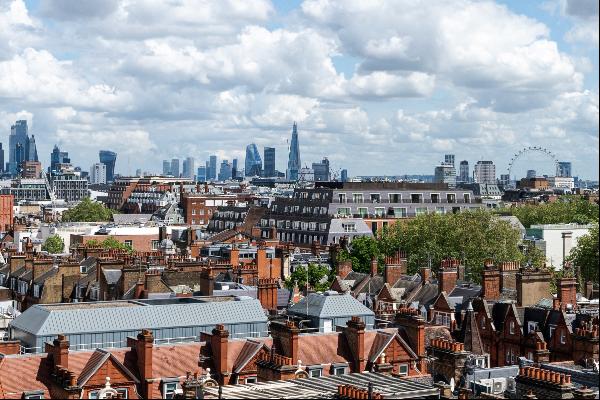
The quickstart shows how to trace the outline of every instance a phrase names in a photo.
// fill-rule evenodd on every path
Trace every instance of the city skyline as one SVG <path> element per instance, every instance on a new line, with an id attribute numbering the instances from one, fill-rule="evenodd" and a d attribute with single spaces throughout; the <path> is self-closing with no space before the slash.
<path id="1" fill-rule="evenodd" d="M 200 161 L 215 153 L 221 159 L 244 159 L 245 146 L 254 141 L 259 148 L 274 147 L 278 154 L 276 170 L 286 170 L 290 124 L 297 120 L 301 133 L 302 159 L 309 165 L 327 156 L 333 166 L 349 168 L 352 175 L 433 174 L 432 166 L 446 152 L 474 164 L 479 160 L 493 159 L 499 173 L 505 171 L 511 155 L 524 147 L 538 145 L 551 149 L 562 160 L 573 161 L 573 174 L 588 179 L 598 179 L 598 2 L 564 1 L 524 4 L 514 1 L 488 2 L 444 2 L 432 10 L 430 4 L 383 3 L 379 6 L 338 5 L 314 0 L 296 3 L 262 1 L 226 11 L 216 2 L 203 17 L 183 3 L 167 14 L 157 6 L 141 2 L 134 7 L 112 2 L 84 4 L 76 10 L 60 7 L 58 2 L 11 1 L 0 4 L 0 19 L 8 28 L 1 34 L 4 57 L 0 62 L 0 140 L 8 149 L 8 131 L 17 119 L 27 119 L 44 167 L 55 144 L 69 152 L 74 165 L 89 166 L 103 147 L 119 153 L 115 172 L 132 176 L 137 168 L 159 172 L 161 159 L 193 157 Z M 376 22 L 376 29 L 365 30 L 356 22 L 358 13 Z M 443 23 L 455 17 L 462 20 L 460 28 Z M 223 68 L 206 64 L 206 58 L 214 58 Z M 338 28 L 332 16 L 342 17 L 343 31 Z M 108 35 L 107 26 L 123 27 Z M 157 60 L 170 57 L 169 68 Z M 81 39 L 76 43 L 68 39 L 74 34 Z M 147 17 L 140 31 L 141 14 Z M 544 168 L 526 165 L 523 170 Z M 199 39 L 206 30 L 210 37 Z"/>

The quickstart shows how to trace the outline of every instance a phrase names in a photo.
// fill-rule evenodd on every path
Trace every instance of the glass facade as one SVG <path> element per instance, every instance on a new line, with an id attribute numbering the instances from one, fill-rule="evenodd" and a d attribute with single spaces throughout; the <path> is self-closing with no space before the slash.
<path id="1" fill-rule="evenodd" d="M 299 145 L 298 138 L 297 125 L 294 121 L 292 135 L 292 139 L 290 144 L 289 153 L 288 166 L 286 175 L 288 180 L 297 181 L 301 165 Z"/>

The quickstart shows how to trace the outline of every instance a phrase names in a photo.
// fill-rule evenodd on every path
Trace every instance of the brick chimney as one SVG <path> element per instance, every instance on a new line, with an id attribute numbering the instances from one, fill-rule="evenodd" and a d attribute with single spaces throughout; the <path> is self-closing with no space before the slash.
<path id="1" fill-rule="evenodd" d="M 423 285 L 430 282 L 431 276 L 431 269 L 428 267 L 421 267 L 420 269 L 421 281 L 422 285 Z"/>
<path id="2" fill-rule="evenodd" d="M 263 308 L 270 311 L 276 311 L 277 307 L 277 303 L 278 281 L 275 279 L 268 278 L 270 279 L 258 279 L 257 292 L 257 296 Z"/>
<path id="3" fill-rule="evenodd" d="M 482 271 L 482 295 L 485 300 L 498 300 L 500 297 L 500 273 L 498 269 L 491 263 L 486 262 Z"/>
<path id="4" fill-rule="evenodd" d="M 575 278 L 569 277 L 561 277 L 558 282 L 558 299 L 560 300 L 562 309 L 566 309 L 569 304 L 571 305 L 573 309 L 577 308 L 577 283 Z"/>
<path id="5" fill-rule="evenodd" d="M 572 337 L 573 347 L 573 361 L 577 364 L 588 367 L 589 360 L 598 360 L 600 348 L 599 345 L 599 333 L 600 329 L 598 323 L 586 322 L 582 322 L 580 326 L 575 329 Z"/>
<path id="6" fill-rule="evenodd" d="M 337 268 L 336 275 L 343 279 L 352 271 L 352 263 L 349 259 L 345 261 L 339 261 L 337 265 Z"/>
<path id="7" fill-rule="evenodd" d="M 396 325 L 404 327 L 404 328 L 409 339 L 410 345 L 412 349 L 419 358 L 419 370 L 424 373 L 427 371 L 427 365 L 426 360 L 427 354 L 425 344 L 425 327 L 426 323 L 424 318 L 421 315 L 418 310 L 407 308 L 401 308 L 396 315 L 395 319 Z"/>
<path id="8" fill-rule="evenodd" d="M 142 391 L 145 398 L 150 398 L 150 392 L 152 383 L 153 361 L 153 348 L 154 340 L 152 332 L 147 329 L 143 329 L 137 336 L 134 347 L 133 343 L 129 343 L 135 351 L 137 358 L 137 365 L 142 385 Z"/>
<path id="9" fill-rule="evenodd" d="M 551 276 L 549 272 L 537 269 L 535 270 L 529 270 L 522 267 L 516 275 L 517 297 L 517 307 L 524 307 L 534 305 L 543 298 L 548 298 L 551 296 L 550 289 L 550 284 Z"/>
<path id="10" fill-rule="evenodd" d="M 457 268 L 460 260 L 449 259 L 451 260 L 442 260 L 440 269 L 438 273 L 438 293 L 445 292 L 448 294 L 455 288 L 457 279 Z"/>
<path id="11" fill-rule="evenodd" d="M 378 272 L 378 262 L 376 257 L 374 257 L 371 259 L 370 270 L 370 275 L 372 276 L 376 276 Z"/>
<path id="12" fill-rule="evenodd" d="M 258 278 L 271 278 L 271 273 L 270 268 L 271 266 L 269 261 L 270 261 L 267 257 L 266 248 L 263 243 L 262 243 L 257 246 L 256 262 L 258 273 Z"/>
<path id="13" fill-rule="evenodd" d="M 347 322 L 347 326 L 344 330 L 344 334 L 349 345 L 353 360 L 352 373 L 360 373 L 366 370 L 366 361 L 364 357 L 364 345 L 365 347 L 364 338 L 366 325 L 358 316 L 354 316 Z"/>
<path id="14" fill-rule="evenodd" d="M 236 268 L 235 267 L 239 266 L 239 256 L 240 252 L 238 247 L 234 243 L 230 252 L 230 262 L 232 266 L 232 267 Z"/>
<path id="15" fill-rule="evenodd" d="M 56 339 L 53 340 L 52 344 L 48 343 L 46 345 L 45 351 L 51 356 L 55 367 L 59 365 L 68 370 L 69 364 L 69 348 L 70 344 L 68 339 L 63 334 L 59 334 Z"/>
<path id="16" fill-rule="evenodd" d="M 401 276 L 407 272 L 407 262 L 405 253 L 401 251 L 398 251 L 392 256 L 385 257 L 384 276 L 385 282 L 392 285 L 399 280 Z"/>
<path id="17" fill-rule="evenodd" d="M 215 372 L 217 376 L 217 381 L 222 385 L 228 384 L 229 371 L 228 360 L 228 344 L 229 332 L 225 328 L 223 324 L 218 324 L 212 331 L 212 335 L 210 339 L 210 344 L 213 357 L 213 362 L 216 370 Z"/>
<path id="18" fill-rule="evenodd" d="M 315 240 L 315 241 L 312 242 L 311 247 L 311 252 L 313 256 L 317 256 L 320 254 L 321 248 L 321 247 L 319 242 Z"/>
<path id="19" fill-rule="evenodd" d="M 287 321 L 283 322 L 277 321 L 273 321 L 270 326 L 273 343 L 277 349 L 279 349 L 282 355 L 291 358 L 294 365 L 298 362 L 298 342 L 299 330 L 293 321 Z"/>

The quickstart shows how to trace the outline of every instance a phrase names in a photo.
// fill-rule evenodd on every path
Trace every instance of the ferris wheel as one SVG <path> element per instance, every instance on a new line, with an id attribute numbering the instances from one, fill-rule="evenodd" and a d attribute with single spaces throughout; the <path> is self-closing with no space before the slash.
<path id="1" fill-rule="evenodd" d="M 529 153 L 538 153 L 543 155 L 547 157 L 554 164 L 555 170 L 558 168 L 558 161 L 557 157 L 554 153 L 547 149 L 540 146 L 530 146 L 522 149 L 518 152 L 513 155 L 509 162 L 507 170 L 508 171 L 509 179 L 512 175 L 512 169 L 515 163 L 521 158 L 525 155 Z"/>

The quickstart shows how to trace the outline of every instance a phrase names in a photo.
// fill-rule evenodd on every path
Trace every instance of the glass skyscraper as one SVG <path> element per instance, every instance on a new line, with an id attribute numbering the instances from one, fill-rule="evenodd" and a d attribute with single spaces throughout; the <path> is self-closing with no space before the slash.
<path id="1" fill-rule="evenodd" d="M 212 154 L 209 158 L 209 163 L 207 173 L 207 180 L 216 180 L 217 176 L 217 156 Z"/>
<path id="2" fill-rule="evenodd" d="M 168 176 L 166 175 L 170 175 L 170 169 L 171 165 L 169 160 L 163 160 L 162 169 L 163 175 Z"/>
<path id="3" fill-rule="evenodd" d="M 572 177 L 572 166 L 571 162 L 558 162 L 556 174 L 556 176 L 561 177 Z"/>
<path id="4" fill-rule="evenodd" d="M 29 136 L 28 138 L 28 128 L 26 120 L 18 120 L 15 124 L 11 126 L 11 132 L 9 138 L 9 173 L 13 176 L 17 174 L 18 165 L 22 161 L 26 160 L 26 150 L 28 147 Z"/>
<path id="5" fill-rule="evenodd" d="M 174 157 L 171 161 L 171 175 L 172 175 L 177 178 L 180 176 L 180 163 L 179 159 L 175 158 Z"/>
<path id="6" fill-rule="evenodd" d="M 107 150 L 100 150 L 99 154 L 99 158 L 100 162 L 106 165 L 106 179 L 107 183 L 114 181 L 114 174 L 115 166 L 117 155 L 115 152 Z"/>
<path id="7" fill-rule="evenodd" d="M 266 177 L 274 177 L 275 175 L 275 148 L 271 147 L 265 147 L 264 150 L 264 171 L 263 175 Z"/>
<path id="8" fill-rule="evenodd" d="M 233 159 L 232 164 L 232 179 L 233 179 L 237 178 L 238 172 L 238 161 L 237 159 Z"/>
<path id="9" fill-rule="evenodd" d="M 464 160 L 460 162 L 459 167 L 459 176 L 458 181 L 465 183 L 469 183 L 470 181 L 469 164 L 467 160 Z"/>
<path id="10" fill-rule="evenodd" d="M 252 143 L 246 147 L 245 172 L 245 176 L 260 176 L 262 168 L 262 160 L 258 151 L 256 144 Z"/>
<path id="11" fill-rule="evenodd" d="M 289 154 L 288 165 L 286 173 L 287 179 L 293 181 L 297 181 L 299 176 L 299 171 L 301 167 L 301 163 L 299 145 L 298 138 L 297 125 L 295 121 L 293 124 L 292 137 L 289 149 Z"/>
<path id="12" fill-rule="evenodd" d="M 51 154 L 51 161 L 48 171 L 51 175 L 53 171 L 58 171 L 57 164 L 66 164 L 70 163 L 70 158 L 67 152 L 60 151 L 59 146 L 55 145 Z"/>

